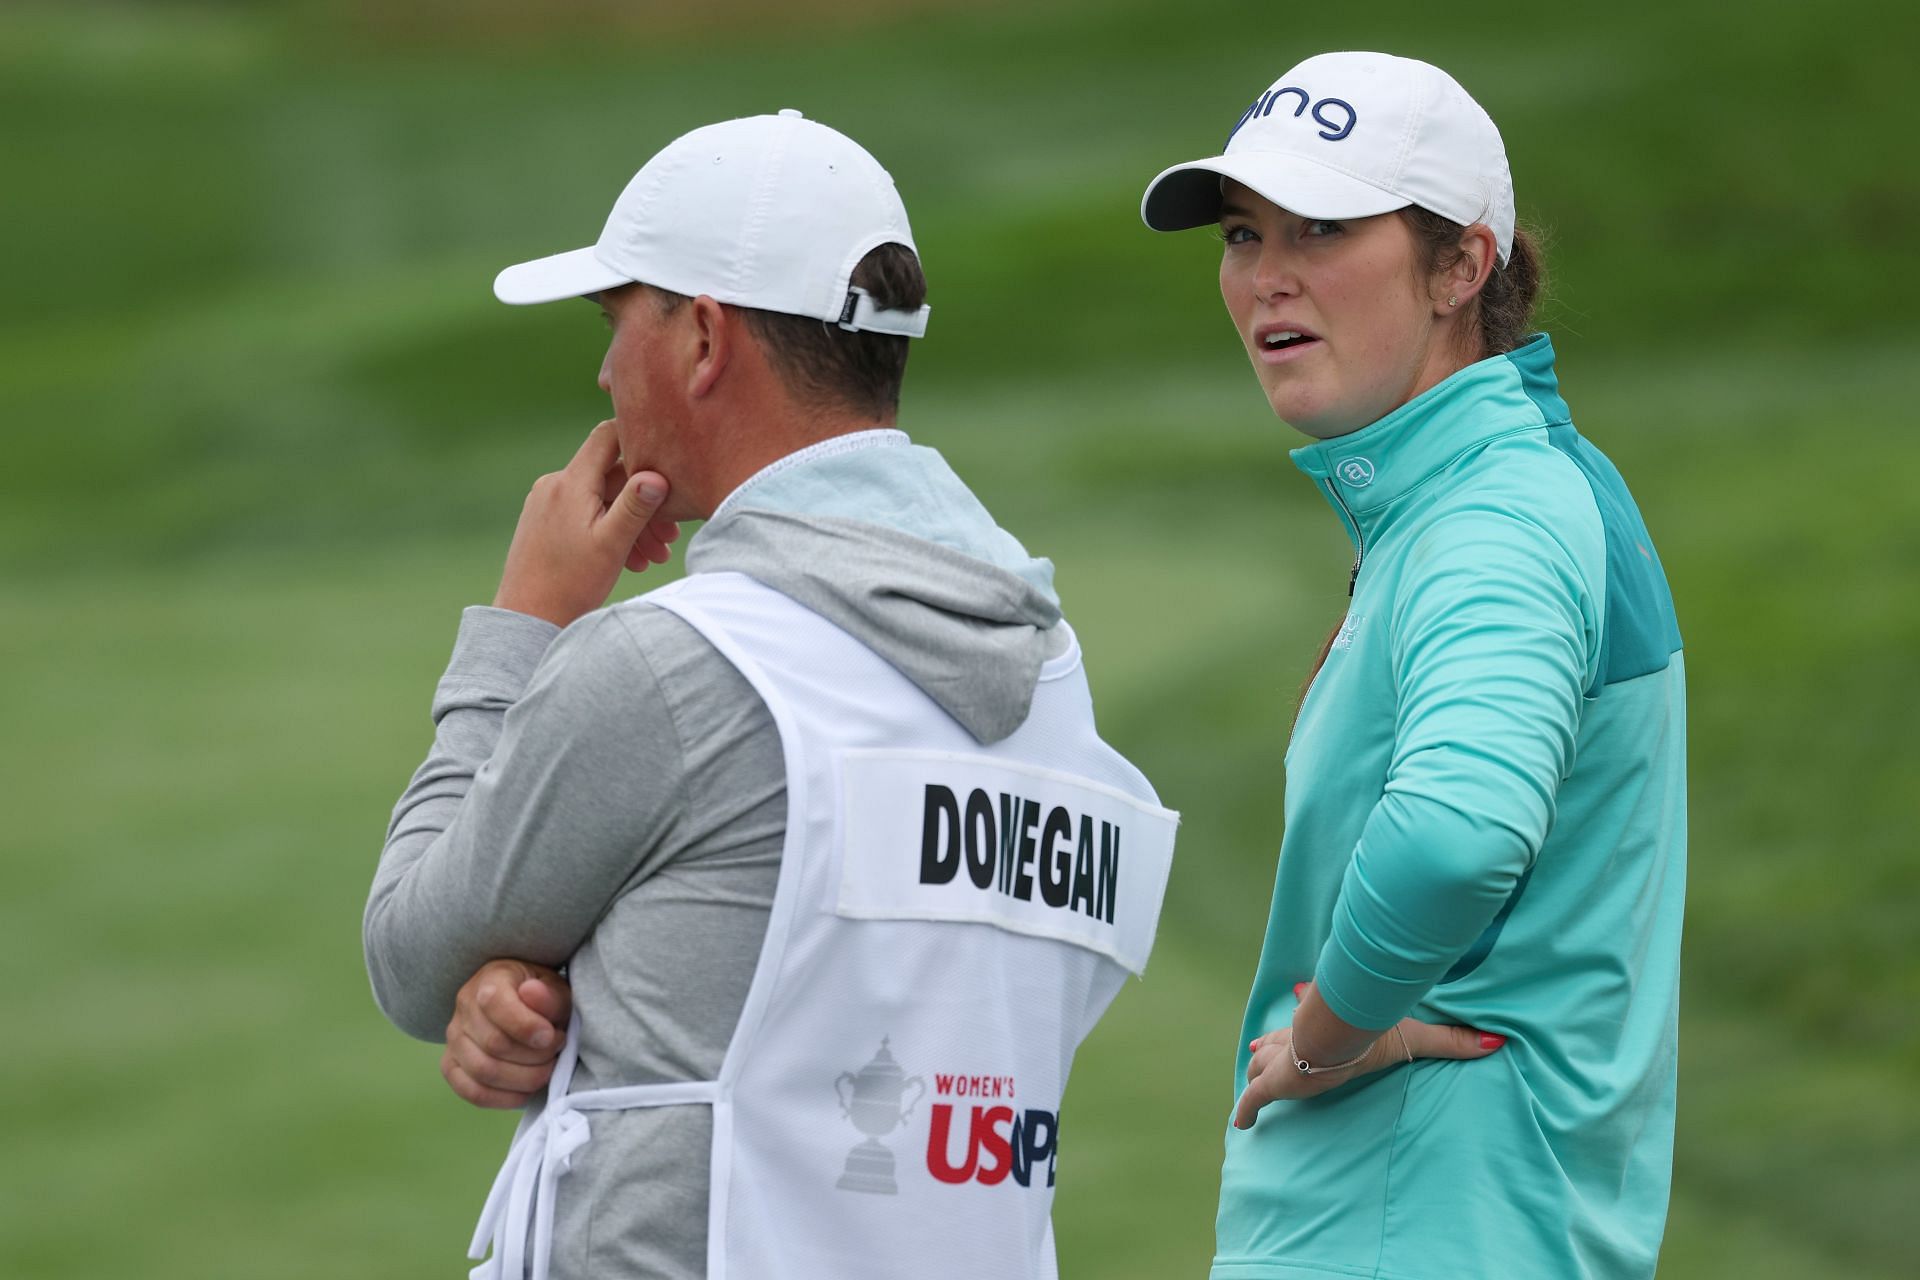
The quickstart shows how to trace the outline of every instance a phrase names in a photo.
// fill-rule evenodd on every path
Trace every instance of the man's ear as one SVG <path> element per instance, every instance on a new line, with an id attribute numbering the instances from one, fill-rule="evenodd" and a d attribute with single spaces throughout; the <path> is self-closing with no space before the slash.
<path id="1" fill-rule="evenodd" d="M 1484 223 L 1476 223 L 1463 229 L 1459 243 L 1461 252 L 1457 261 L 1435 281 L 1433 294 L 1436 313 L 1456 312 L 1465 307 L 1485 286 L 1497 262 L 1498 244 L 1493 232 Z"/>
<path id="2" fill-rule="evenodd" d="M 694 356 L 687 386 L 689 398 L 699 398 L 709 394 L 722 376 L 735 355 L 737 317 L 712 297 L 702 294 L 692 300 L 690 317 L 693 328 Z"/>

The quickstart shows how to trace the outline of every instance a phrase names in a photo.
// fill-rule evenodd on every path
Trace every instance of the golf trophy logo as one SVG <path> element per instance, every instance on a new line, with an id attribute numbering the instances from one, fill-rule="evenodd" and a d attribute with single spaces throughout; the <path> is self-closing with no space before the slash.
<path id="1" fill-rule="evenodd" d="M 878 1141 L 910 1118 L 912 1105 L 925 1095 L 925 1082 L 920 1076 L 908 1077 L 889 1051 L 889 1039 L 884 1037 L 878 1052 L 859 1072 L 842 1072 L 833 1085 L 843 1113 L 868 1139 L 850 1149 L 843 1172 L 836 1185 L 838 1189 L 893 1196 L 899 1192 L 894 1176 L 895 1162 L 892 1152 Z M 902 1099 L 911 1087 L 914 1094 L 903 1103 Z"/>

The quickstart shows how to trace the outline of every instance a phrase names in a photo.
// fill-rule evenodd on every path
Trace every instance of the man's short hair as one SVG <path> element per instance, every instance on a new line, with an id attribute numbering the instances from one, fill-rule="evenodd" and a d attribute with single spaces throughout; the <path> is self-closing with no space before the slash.
<path id="1" fill-rule="evenodd" d="M 750 330 L 765 349 L 773 366 L 797 400 L 816 407 L 851 411 L 888 420 L 896 414 L 911 341 L 905 336 L 842 329 L 830 321 L 741 306 Z M 904 244 L 884 243 L 868 253 L 851 274 L 851 284 L 867 291 L 877 309 L 914 311 L 924 304 L 928 287 L 917 254 Z M 670 314 L 689 300 L 683 295 L 647 286 L 664 314 Z"/>

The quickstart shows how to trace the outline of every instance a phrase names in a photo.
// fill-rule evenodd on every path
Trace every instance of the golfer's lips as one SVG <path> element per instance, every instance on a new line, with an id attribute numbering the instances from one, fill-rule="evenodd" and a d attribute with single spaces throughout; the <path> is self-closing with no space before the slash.
<path id="1" fill-rule="evenodd" d="M 1262 364 L 1283 363 L 1298 358 L 1324 344 L 1319 335 L 1299 324 L 1287 322 L 1274 322 L 1257 326 L 1253 333 L 1255 358 Z"/>

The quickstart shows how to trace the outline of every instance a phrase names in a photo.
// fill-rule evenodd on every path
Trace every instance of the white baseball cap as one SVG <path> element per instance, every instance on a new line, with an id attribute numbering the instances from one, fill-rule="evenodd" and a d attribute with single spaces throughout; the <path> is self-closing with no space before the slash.
<path id="1" fill-rule="evenodd" d="M 1151 182 L 1142 200 L 1142 218 L 1153 230 L 1174 231 L 1213 223 L 1219 218 L 1222 179 L 1231 178 L 1300 217 L 1318 219 L 1360 218 L 1416 205 L 1461 224 L 1485 223 L 1496 236 L 1501 264 L 1510 256 L 1515 220 L 1513 189 L 1503 142 L 1491 118 L 1450 75 L 1425 62 L 1372 52 L 1335 52 L 1312 57 L 1286 72 L 1243 113 L 1219 156 L 1170 167 Z"/>
<path id="2" fill-rule="evenodd" d="M 595 245 L 507 267 L 494 280 L 494 293 L 506 304 L 533 304 L 590 294 L 636 281 L 688 296 L 706 294 L 720 302 L 836 322 L 842 329 L 922 337 L 930 308 L 879 310 L 865 290 L 851 285 L 852 272 L 869 251 L 888 242 L 915 248 L 903 203 L 888 172 L 865 150 L 841 133 L 786 108 L 777 114 L 740 118 L 702 127 L 675 139 L 646 163 L 621 192 Z"/>

